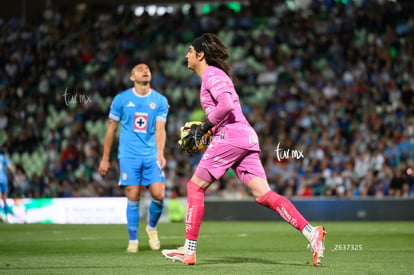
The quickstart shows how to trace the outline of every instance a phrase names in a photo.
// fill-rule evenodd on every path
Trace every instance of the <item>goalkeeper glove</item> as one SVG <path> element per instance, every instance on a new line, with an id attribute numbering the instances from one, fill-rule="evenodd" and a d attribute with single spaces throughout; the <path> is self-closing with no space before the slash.
<path id="1" fill-rule="evenodd" d="M 195 124 L 191 125 L 191 129 L 188 135 L 189 135 L 190 139 L 189 137 L 187 148 L 198 148 L 202 139 L 202 138 L 214 125 L 207 119 L 201 124 Z"/>

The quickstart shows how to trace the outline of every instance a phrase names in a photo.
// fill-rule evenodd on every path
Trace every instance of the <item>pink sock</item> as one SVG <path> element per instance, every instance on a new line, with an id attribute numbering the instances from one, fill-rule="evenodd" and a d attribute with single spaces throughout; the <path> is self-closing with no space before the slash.
<path id="1" fill-rule="evenodd" d="M 286 198 L 278 194 L 273 191 L 269 191 L 264 195 L 255 201 L 264 206 L 273 210 L 294 227 L 299 230 L 302 231 L 305 226 L 309 223 L 299 212 L 293 204 Z"/>
<path id="2" fill-rule="evenodd" d="M 186 222 L 185 220 L 186 226 L 186 239 L 191 240 L 197 240 L 201 225 L 204 214 L 204 202 L 205 190 L 190 180 L 187 184 L 187 205 Z"/>

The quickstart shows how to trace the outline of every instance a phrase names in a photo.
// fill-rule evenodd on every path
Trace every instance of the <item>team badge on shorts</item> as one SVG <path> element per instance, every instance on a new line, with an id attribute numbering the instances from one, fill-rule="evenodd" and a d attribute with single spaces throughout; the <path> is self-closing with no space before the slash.
<path id="1" fill-rule="evenodd" d="M 126 173 L 123 173 L 122 176 L 122 178 L 124 181 L 127 180 L 128 177 Z"/>

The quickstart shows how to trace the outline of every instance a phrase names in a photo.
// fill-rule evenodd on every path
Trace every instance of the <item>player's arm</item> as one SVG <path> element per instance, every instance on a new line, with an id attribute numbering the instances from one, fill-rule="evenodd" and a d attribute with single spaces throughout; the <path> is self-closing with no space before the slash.
<path id="1" fill-rule="evenodd" d="M 110 168 L 110 156 L 111 150 L 113 143 L 115 134 L 117 130 L 119 123 L 119 122 L 113 119 L 109 118 L 108 120 L 108 124 L 107 129 L 105 136 L 103 150 L 103 154 L 99 169 L 101 176 L 105 176 Z"/>
<path id="2" fill-rule="evenodd" d="M 10 162 L 8 162 L 6 168 L 6 170 L 8 173 L 13 175 L 14 173 L 14 169 Z"/>
<path id="3" fill-rule="evenodd" d="M 159 162 L 160 166 L 160 169 L 162 170 L 166 167 L 166 162 L 164 154 L 165 145 L 166 141 L 166 132 L 165 128 L 166 122 L 162 120 L 157 120 L 156 123 L 156 143 L 158 154 L 157 158 Z"/>
<path id="4" fill-rule="evenodd" d="M 209 81 L 207 81 L 207 89 L 215 93 L 211 95 L 217 100 L 217 105 L 213 108 L 207 113 L 207 119 L 200 125 L 192 125 L 192 134 L 194 135 L 195 145 L 199 143 L 203 135 L 216 125 L 220 124 L 225 118 L 234 108 L 234 104 L 230 92 L 227 90 L 229 89 L 228 85 L 224 85 L 220 81 L 210 87 L 209 86 Z"/>
<path id="5" fill-rule="evenodd" d="M 11 179 L 13 182 L 15 178 L 15 172 L 13 167 L 12 164 L 8 158 L 6 158 L 5 161 L 4 165 L 5 165 L 6 172 L 11 178 L 9 180 Z"/>
<path id="6" fill-rule="evenodd" d="M 217 102 L 217 104 L 215 108 L 210 111 L 207 115 L 208 120 L 214 125 L 216 125 L 220 123 L 228 114 L 228 113 L 232 111 L 234 107 L 234 105 L 233 101 L 229 92 L 223 92 L 216 98 Z"/>

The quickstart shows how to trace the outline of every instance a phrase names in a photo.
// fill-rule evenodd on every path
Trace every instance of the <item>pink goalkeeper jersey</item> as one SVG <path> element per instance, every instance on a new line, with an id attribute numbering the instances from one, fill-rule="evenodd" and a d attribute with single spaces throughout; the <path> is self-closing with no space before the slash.
<path id="1" fill-rule="evenodd" d="M 217 143 L 219 138 L 221 142 L 226 142 L 237 147 L 255 151 L 260 151 L 257 134 L 253 128 L 249 123 L 242 112 L 239 97 L 230 78 L 225 72 L 218 68 L 210 65 L 203 74 L 200 95 L 200 103 L 206 114 L 209 119 L 212 112 L 215 112 L 217 107 L 217 98 L 224 93 L 229 92 L 233 101 L 234 107 L 223 120 L 213 127 L 212 131 L 214 136 L 214 143 Z"/>

